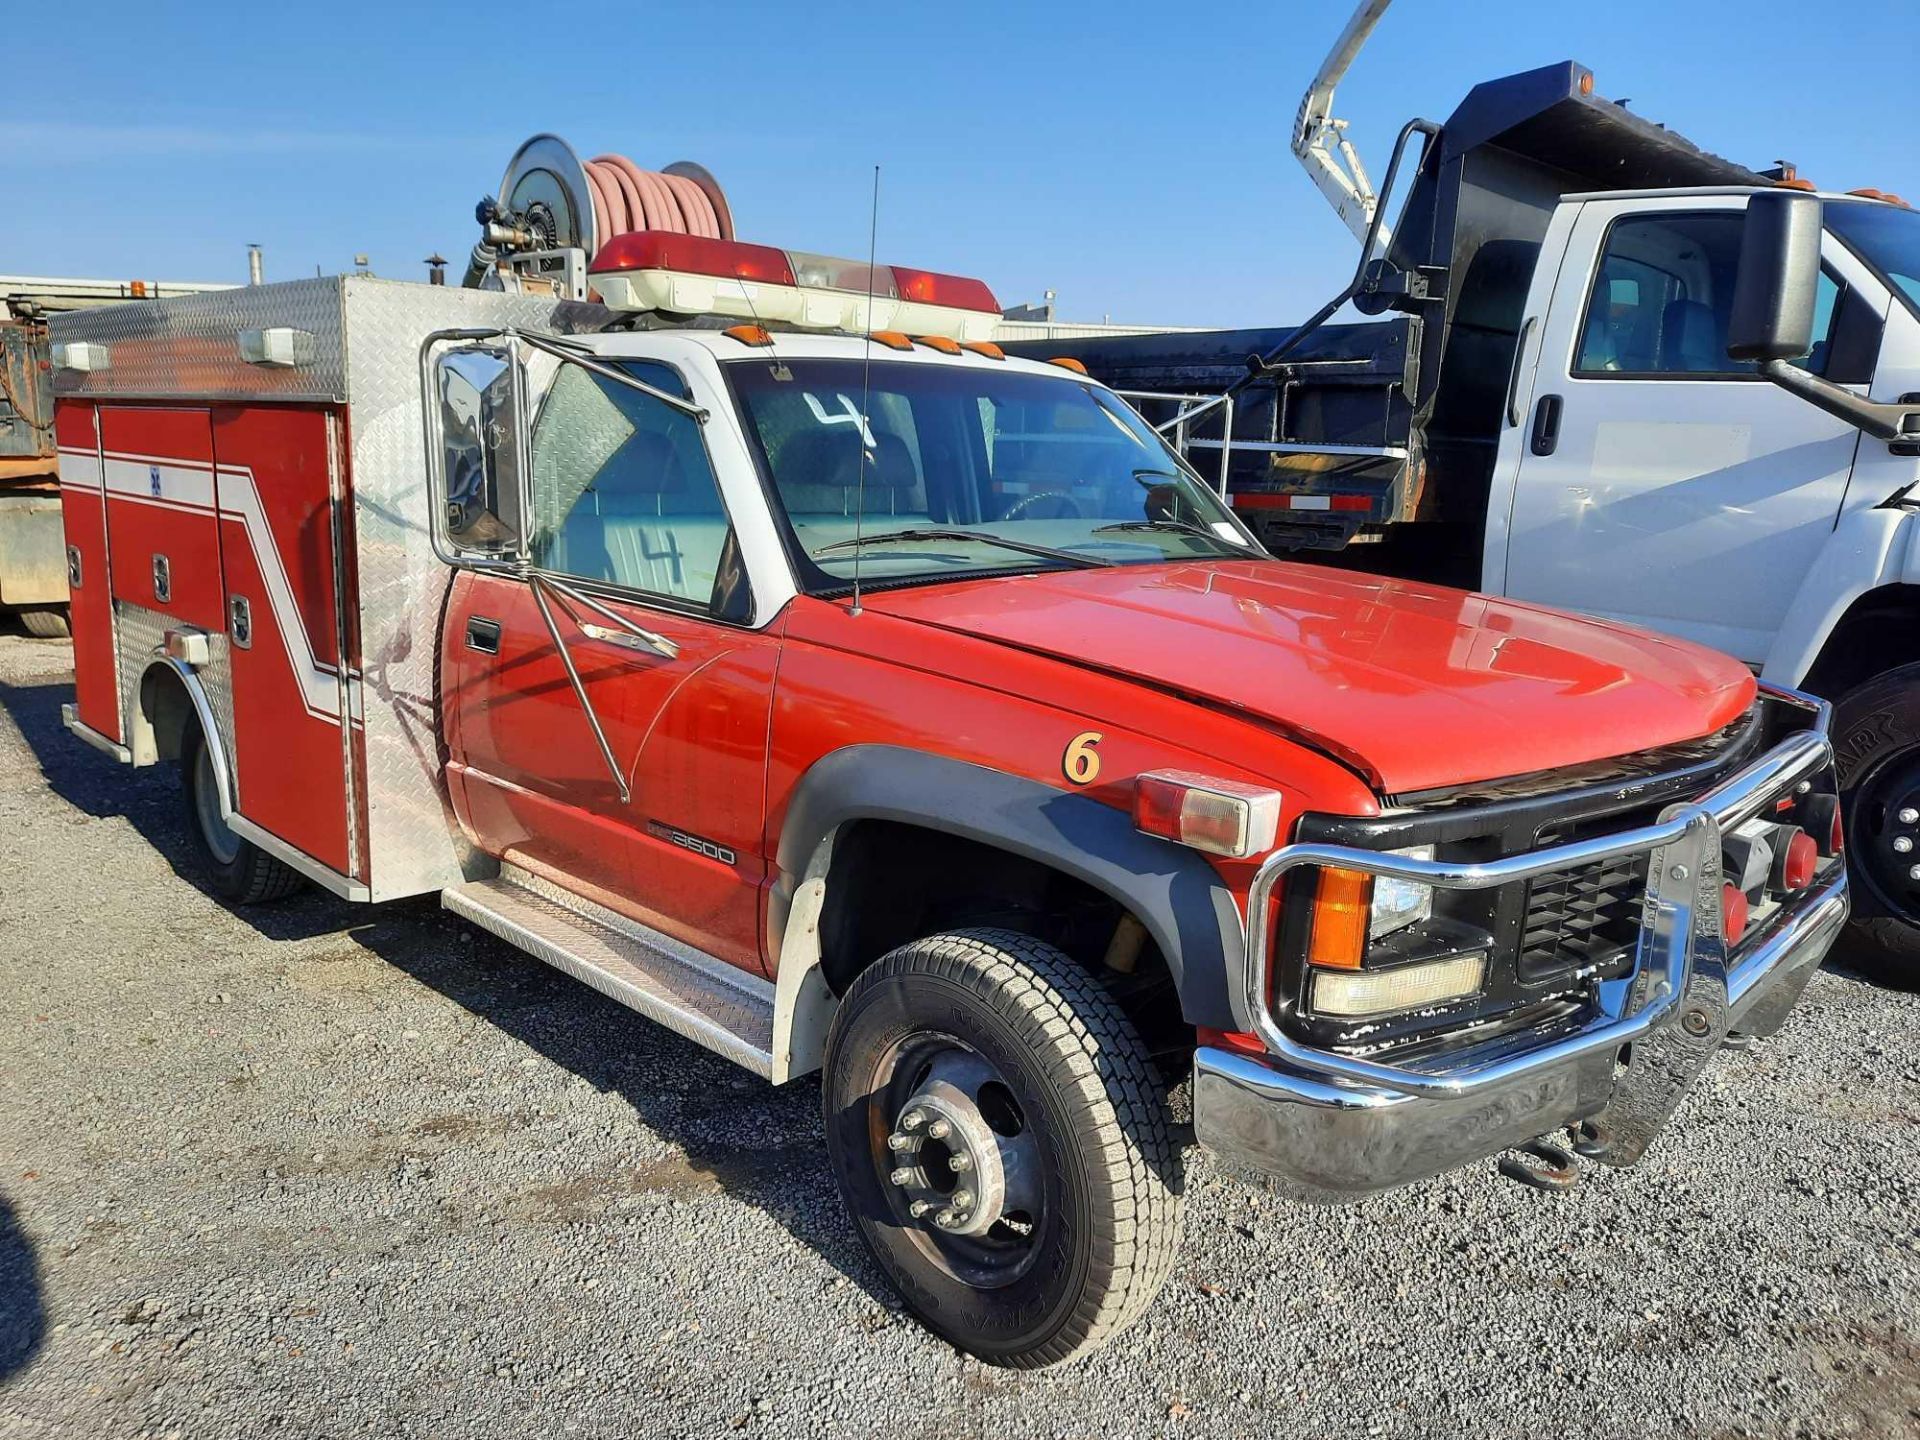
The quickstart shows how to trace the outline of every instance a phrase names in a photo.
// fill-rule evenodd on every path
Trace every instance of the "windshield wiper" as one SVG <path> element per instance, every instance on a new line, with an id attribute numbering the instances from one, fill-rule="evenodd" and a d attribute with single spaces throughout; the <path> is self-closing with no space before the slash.
<path id="1" fill-rule="evenodd" d="M 809 552 L 814 558 L 832 551 L 851 549 L 882 543 L 897 543 L 913 540 L 975 541 L 1042 558 L 1052 559 L 1081 568 L 1109 567 L 1115 562 L 1073 551 L 1006 538 L 992 533 L 942 528 L 914 528 L 863 535 L 829 543 Z"/>
<path id="2" fill-rule="evenodd" d="M 1168 517 L 1163 518 L 1131 520 L 1103 524 L 1092 528 L 1090 534 L 1137 531 L 1168 530 L 1196 535 L 1220 545 L 1230 545 L 1235 552 L 1244 554 L 1246 547 L 1227 540 L 1210 528 L 1195 522 Z"/>

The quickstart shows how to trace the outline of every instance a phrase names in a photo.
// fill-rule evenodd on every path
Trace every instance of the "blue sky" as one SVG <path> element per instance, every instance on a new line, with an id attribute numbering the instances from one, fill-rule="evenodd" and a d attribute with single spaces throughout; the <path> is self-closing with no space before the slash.
<path id="1" fill-rule="evenodd" d="M 983 276 L 1007 305 L 1055 288 L 1065 317 L 1176 324 L 1283 323 L 1303 317 L 1351 271 L 1352 242 L 1286 149 L 1298 97 L 1345 17 L 1345 4 L 1253 3 L 1226 9 L 1124 4 L 703 4 L 489 5 L 126 4 L 99 0 L 77 12 L 42 6 L 24 39 L 12 37 L 0 119 L 0 273 L 241 280 L 247 241 L 264 245 L 269 279 L 345 269 L 364 251 L 376 272 L 417 278 L 431 249 L 461 259 L 475 235 L 470 212 L 527 134 L 552 129 L 585 153 L 619 150 L 649 169 L 686 157 L 708 165 L 729 192 L 741 237 L 796 249 L 864 255 L 872 165 L 881 164 L 880 259 Z M 1874 185 L 1920 199 L 1912 59 L 1920 50 L 1920 10 L 1911 0 L 1857 0 L 1849 6 L 1637 0 L 1598 5 L 1398 0 L 1340 92 L 1338 109 L 1377 172 L 1400 123 L 1415 112 L 1442 120 L 1473 81 L 1572 57 L 1595 68 L 1600 90 L 1716 151 L 1759 167 L 1785 155 L 1823 186 Z"/>

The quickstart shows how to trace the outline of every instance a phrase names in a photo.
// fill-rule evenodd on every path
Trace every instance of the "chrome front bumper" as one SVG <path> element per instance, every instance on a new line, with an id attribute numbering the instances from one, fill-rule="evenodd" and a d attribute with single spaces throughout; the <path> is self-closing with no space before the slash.
<path id="1" fill-rule="evenodd" d="M 1267 1045 L 1263 1058 L 1206 1046 L 1195 1057 L 1194 1109 L 1197 1138 L 1232 1167 L 1265 1175 L 1302 1199 L 1340 1201 L 1419 1180 L 1575 1124 L 1587 1126 L 1590 1152 L 1605 1163 L 1630 1164 L 1639 1157 L 1729 1034 L 1770 1035 L 1783 1022 L 1848 917 L 1845 867 L 1831 861 L 1814 888 L 1773 916 L 1744 952 L 1729 958 L 1720 930 L 1720 833 L 1763 811 L 1833 762 L 1822 711 L 1815 729 L 1794 734 L 1698 801 L 1672 806 L 1655 825 L 1481 865 L 1464 866 L 1336 846 L 1294 845 L 1276 852 L 1260 869 L 1249 897 L 1249 959 L 1242 1001 L 1248 1028 Z M 1636 852 L 1649 852 L 1649 891 L 1635 972 L 1600 986 L 1590 1012 L 1405 1066 L 1304 1046 L 1287 1034 L 1267 1008 L 1273 897 L 1285 872 L 1299 865 L 1338 865 L 1450 888 L 1481 888 Z"/>

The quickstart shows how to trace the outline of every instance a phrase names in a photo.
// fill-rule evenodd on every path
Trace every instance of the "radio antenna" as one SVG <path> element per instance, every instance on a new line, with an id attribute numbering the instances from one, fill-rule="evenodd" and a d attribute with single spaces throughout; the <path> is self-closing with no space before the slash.
<path id="1" fill-rule="evenodd" d="M 860 579 L 864 509 L 864 491 L 869 452 L 868 445 L 873 442 L 869 416 L 871 356 L 875 270 L 877 251 L 877 213 L 880 177 L 880 166 L 876 163 L 874 170 L 870 215 L 870 237 L 863 353 L 863 389 L 858 440 L 860 457 L 856 495 L 852 605 L 850 613 L 856 617 L 862 613 Z"/>
<path id="2" fill-rule="evenodd" d="M 765 334 L 769 356 L 771 377 L 777 382 L 791 382 L 792 374 L 775 349 L 773 334 L 760 318 L 752 293 L 752 283 L 737 268 L 735 278 L 741 286 L 742 293 L 756 326 Z"/>

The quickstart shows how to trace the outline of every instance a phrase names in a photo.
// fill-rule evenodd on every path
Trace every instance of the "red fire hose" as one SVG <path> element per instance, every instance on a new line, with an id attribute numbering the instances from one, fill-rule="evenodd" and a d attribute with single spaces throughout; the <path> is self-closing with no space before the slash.
<path id="1" fill-rule="evenodd" d="M 595 223 L 594 250 L 604 247 L 615 235 L 637 230 L 651 230 L 730 240 L 732 236 L 731 218 L 725 211 L 723 198 L 716 206 L 716 195 L 685 174 L 642 170 L 624 155 L 604 154 L 584 162 L 583 168 L 593 192 Z"/>

